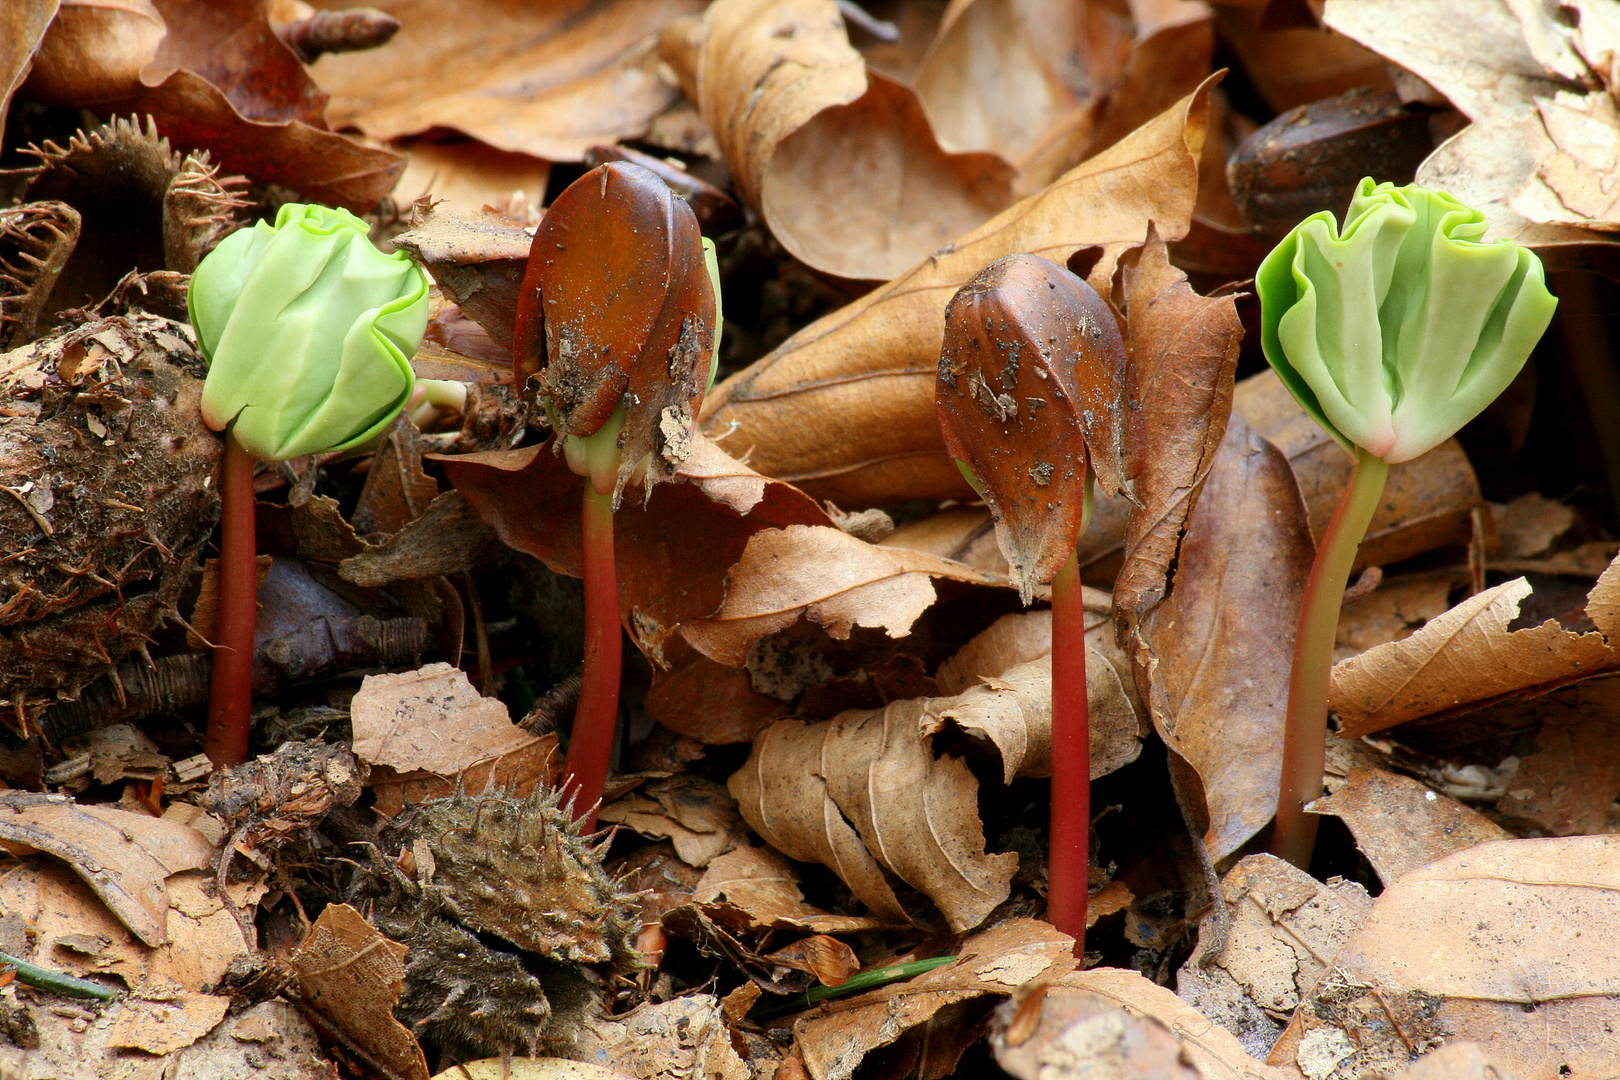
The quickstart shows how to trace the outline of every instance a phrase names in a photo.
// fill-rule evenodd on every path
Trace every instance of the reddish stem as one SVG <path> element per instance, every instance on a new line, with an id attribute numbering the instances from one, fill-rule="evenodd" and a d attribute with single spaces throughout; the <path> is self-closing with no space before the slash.
<path id="1" fill-rule="evenodd" d="M 257 574 L 253 477 L 255 457 L 228 432 L 220 480 L 222 513 L 218 595 L 209 708 L 204 747 L 206 754 L 217 767 L 236 766 L 247 760 L 249 750 L 252 673 L 256 619 Z"/>
<path id="2" fill-rule="evenodd" d="M 1285 721 L 1278 804 L 1269 847 L 1270 853 L 1304 870 L 1309 868 L 1317 832 L 1318 816 L 1306 812 L 1304 807 L 1322 795 L 1332 655 L 1343 595 L 1357 552 L 1381 497 L 1390 466 L 1358 446 L 1350 481 L 1322 536 L 1302 598 L 1295 640 Z"/>
<path id="3" fill-rule="evenodd" d="M 581 689 L 570 738 L 563 781 L 563 800 L 571 800 L 575 818 L 586 832 L 595 830 L 598 805 L 602 797 L 616 733 L 621 665 L 621 633 L 613 535 L 612 493 L 599 493 L 589 478 L 585 480 L 582 521 L 585 610 L 585 653 Z"/>
<path id="4" fill-rule="evenodd" d="M 1083 598 L 1077 557 L 1072 554 L 1052 583 L 1052 799 L 1048 883 L 1048 922 L 1075 939 L 1075 955 L 1083 957 L 1089 882 L 1090 753 Z"/>

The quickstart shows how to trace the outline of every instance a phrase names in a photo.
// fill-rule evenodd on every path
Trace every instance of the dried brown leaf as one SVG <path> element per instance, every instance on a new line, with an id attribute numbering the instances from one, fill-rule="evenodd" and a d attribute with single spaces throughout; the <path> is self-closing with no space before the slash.
<path id="1" fill-rule="evenodd" d="M 510 721 L 506 705 L 497 699 L 481 697 L 461 670 L 444 663 L 433 663 L 412 672 L 366 676 L 351 704 L 355 756 L 370 764 L 386 765 L 400 772 L 421 769 L 450 777 L 460 773 L 477 761 L 512 753 L 539 740 Z"/>
<path id="2" fill-rule="evenodd" d="M 726 577 L 725 599 L 710 617 L 688 621 L 680 628 L 683 637 L 705 655 L 731 667 L 743 667 L 755 641 L 793 625 L 802 617 L 824 626 L 833 638 L 846 639 L 855 626 L 880 627 L 891 637 L 904 637 L 918 617 L 935 601 L 934 577 L 993 587 L 1002 584 L 963 565 L 919 552 L 868 544 L 830 526 L 791 526 L 756 533 Z"/>
<path id="3" fill-rule="evenodd" d="M 849 1080 L 868 1052 L 889 1045 L 935 1017 L 959 1015 L 953 1007 L 986 996 L 1010 996 L 1019 986 L 1037 979 L 1052 979 L 1075 968 L 1071 939 L 1041 921 L 1014 918 L 966 939 L 955 961 L 904 982 L 867 992 L 805 1015 L 794 1024 L 795 1039 L 809 1074 L 817 1080 Z"/>
<path id="4" fill-rule="evenodd" d="M 155 1055 L 166 1055 L 193 1044 L 213 1030 L 225 1016 L 232 1002 L 230 997 L 183 991 L 157 1000 L 127 999 L 123 1009 L 114 1020 L 107 1045 L 119 1049 L 134 1049 Z"/>
<path id="5" fill-rule="evenodd" d="M 306 1004 L 339 1029 L 353 1043 L 402 1080 L 426 1080 L 428 1073 L 425 1057 L 414 1036 L 392 1015 L 403 986 L 406 946 L 385 938 L 348 904 L 329 904 L 287 962 L 297 974 L 299 992 Z"/>
<path id="6" fill-rule="evenodd" d="M 689 865 L 701 869 L 745 840 L 746 830 L 738 813 L 736 802 L 722 784 L 687 775 L 651 780 L 632 793 L 606 803 L 597 815 L 600 823 L 622 825 L 646 837 L 671 839 L 678 856 Z"/>
<path id="7" fill-rule="evenodd" d="M 934 755 L 931 739 L 948 727 L 993 744 L 1002 759 L 1004 778 L 1051 775 L 1051 672 L 1049 655 L 999 672 L 953 697 L 904 699 L 879 710 L 851 710 L 819 724 L 790 719 L 769 726 L 757 737 L 749 760 L 728 782 L 745 819 L 767 842 L 792 858 L 827 865 L 881 918 L 904 918 L 884 875 L 884 868 L 931 898 L 958 932 L 978 924 L 1006 895 L 1017 861 L 1011 853 L 988 855 L 977 809 L 978 782 L 960 757 Z M 1136 758 L 1142 731 L 1134 706 L 1126 694 L 1123 658 L 1112 661 L 1088 642 L 1088 692 L 1091 703 L 1092 776 L 1102 776 Z M 1045 615 L 1046 654 L 1050 652 L 1050 614 Z"/>
<path id="8" fill-rule="evenodd" d="M 1034 999 L 1012 1000 L 997 1008 L 997 1023 L 990 1038 L 1000 1068 L 1019 1080 L 1078 1080 L 1106 1070 L 1119 1077 L 1151 1077 L 1155 1080 L 1204 1080 L 1206 1073 L 1192 1065 L 1184 1053 L 1183 1044 L 1170 1027 L 1155 1017 L 1131 1013 L 1120 1005 L 1082 990 L 1052 996 L 1042 987 L 1034 990 Z M 1008 1035 L 1008 1025 L 1014 1022 L 1023 1024 L 1016 1041 Z"/>
<path id="9" fill-rule="evenodd" d="M 806 903 L 798 884 L 799 875 L 787 858 L 772 848 L 743 846 L 716 857 L 693 887 L 692 898 L 714 920 L 741 930 L 782 929 L 807 931 L 820 934 L 841 933 L 884 928 L 884 921 L 861 916 L 833 915 Z M 741 920 L 720 909 L 728 908 L 742 916 Z"/>
<path id="10" fill-rule="evenodd" d="M 1477 811 L 1410 778 L 1371 768 L 1354 767 L 1339 790 L 1310 804 L 1311 812 L 1338 816 L 1350 830 L 1358 847 L 1385 884 L 1392 883 L 1407 873 L 1472 845 L 1510 838 L 1507 831 Z"/>
<path id="11" fill-rule="evenodd" d="M 1122 640 L 1140 666 L 1148 662 L 1135 639 L 1140 622 L 1169 588 L 1168 575 L 1189 516 L 1223 439 L 1231 406 L 1234 371 L 1242 332 L 1232 297 L 1201 298 L 1187 285 L 1184 273 L 1170 265 L 1165 245 L 1150 237 L 1135 265 L 1125 267 L 1124 291 L 1131 349 L 1126 475 L 1134 506 L 1125 529 L 1124 564 L 1113 589 Z"/>
<path id="12" fill-rule="evenodd" d="M 1140 638 L 1149 653 L 1140 671 L 1152 719 L 1163 740 L 1198 772 L 1209 817 L 1204 840 L 1216 860 L 1233 853 L 1268 824 L 1274 812 L 1281 767 L 1281 743 L 1299 602 L 1315 555 L 1297 485 L 1283 455 L 1234 414 L 1179 546 L 1175 588 L 1142 620 Z"/>
<path id="13" fill-rule="evenodd" d="M 1348 1076 L 1398 1072 L 1420 1046 L 1429 1048 L 1454 1040 L 1472 1040 L 1505 1069 L 1526 1076 L 1608 1076 L 1620 1063 L 1610 1031 L 1620 1022 L 1620 954 L 1593 942 L 1620 917 L 1620 838 L 1608 835 L 1557 839 L 1506 840 L 1475 846 L 1410 873 L 1383 891 L 1362 926 L 1349 938 L 1273 1050 L 1271 1061 L 1322 1075 Z"/>
<path id="14" fill-rule="evenodd" d="M 1447 96 L 1473 123 L 1440 146 L 1418 169 L 1416 182 L 1445 190 L 1485 215 L 1492 238 L 1504 237 L 1533 248 L 1550 268 L 1613 261 L 1619 251 L 1599 233 L 1566 225 L 1538 224 L 1524 217 L 1515 204 L 1537 164 L 1526 138 L 1525 123 L 1535 115 L 1535 98 L 1551 98 L 1571 84 L 1547 69 L 1526 37 L 1526 27 L 1503 0 L 1481 4 L 1464 19 L 1455 18 L 1449 0 L 1328 0 L 1323 16 L 1325 24 L 1415 74 Z M 1550 41 L 1553 35 L 1535 34 L 1538 43 Z"/>
<path id="15" fill-rule="evenodd" d="M 1470 709 L 1511 697 L 1531 696 L 1620 667 L 1620 563 L 1618 559 L 1603 573 L 1588 596 L 1587 612 L 1596 632 L 1567 631 L 1553 619 L 1525 629 L 1511 629 L 1522 603 L 1534 589 L 1521 577 L 1479 593 L 1432 620 L 1410 637 L 1379 647 L 1335 665 L 1330 704 L 1341 718 L 1341 734 L 1354 738 L 1420 717 Z"/>
<path id="16" fill-rule="evenodd" d="M 934 386 L 943 333 L 943 312 L 952 295 L 981 267 L 1009 253 L 1029 252 L 1061 263 L 1081 247 L 1094 244 L 1102 251 L 1086 280 L 1105 293 L 1121 253 L 1142 243 L 1150 221 L 1164 238 L 1184 235 L 1190 219 L 1209 108 L 1207 84 L 1111 148 L 951 244 L 905 274 L 804 329 L 766 357 L 726 380 L 706 400 L 702 427 L 763 473 L 798 484 L 811 494 L 853 509 L 917 497 L 966 497 L 971 492 L 943 450 L 934 408 Z"/>
<path id="17" fill-rule="evenodd" d="M 23 0 L 0 7 L 0 136 L 4 136 L 4 126 L 13 93 L 28 75 L 35 61 L 35 56 L 61 5 L 61 0 Z"/>
<path id="18" fill-rule="evenodd" d="M 715 998 L 708 994 L 694 994 L 663 1002 L 644 1004 L 624 1015 L 590 1021 L 574 1050 L 574 1055 L 602 1065 L 600 1071 L 566 1072 L 575 1062 L 560 1062 L 554 1077 L 540 1076 L 534 1080 L 609 1080 L 614 1077 L 648 1080 L 751 1080 L 755 1073 L 739 1055 L 733 1041 L 737 1038 Z M 504 1078 L 504 1066 L 497 1061 L 487 1080 Z M 521 1075 L 514 1071 L 512 1080 L 521 1080 Z"/>
<path id="19" fill-rule="evenodd" d="M 165 880 L 174 873 L 208 866 L 214 854 L 214 846 L 195 830 L 183 824 L 108 807 L 78 804 L 70 798 L 19 791 L 0 792 L 0 838 L 53 854 L 67 862 L 141 941 L 154 948 L 168 941 L 166 929 L 169 901 Z"/>
<path id="20" fill-rule="evenodd" d="M 939 147 L 916 95 L 909 87 L 866 69 L 863 59 L 849 44 L 837 5 L 830 0 L 720 0 L 698 21 L 667 34 L 663 50 L 713 132 L 744 200 L 760 211 L 775 236 L 794 255 L 819 270 L 849 278 L 880 279 L 894 276 L 957 236 L 976 226 L 1010 203 L 1011 168 L 991 154 L 950 154 Z M 826 193 L 847 184 L 851 175 L 860 176 L 861 194 L 842 203 L 837 214 L 826 213 Z"/>
<path id="21" fill-rule="evenodd" d="M 374 5 L 401 20 L 401 30 L 385 48 L 323 57 L 315 67 L 316 76 L 331 95 L 327 116 L 335 128 L 355 127 L 375 139 L 390 139 L 440 128 L 463 132 L 497 149 L 558 161 L 580 161 L 591 144 L 639 138 L 651 121 L 675 101 L 677 91 L 659 76 L 656 40 L 660 28 L 671 19 L 702 8 L 692 0 L 578 0 L 542 5 L 513 5 L 494 0 L 469 3 L 440 0 L 382 0 Z"/>
<path id="22" fill-rule="evenodd" d="M 1371 909 L 1372 901 L 1359 884 L 1339 881 L 1329 887 L 1277 857 L 1261 854 L 1244 857 L 1223 877 L 1222 892 L 1231 920 L 1223 950 L 1209 959 L 1196 955 L 1177 973 L 1177 995 L 1236 1035 L 1251 1054 L 1262 1057 L 1268 1052 L 1298 1003 L 1309 995 L 1334 955 Z"/>

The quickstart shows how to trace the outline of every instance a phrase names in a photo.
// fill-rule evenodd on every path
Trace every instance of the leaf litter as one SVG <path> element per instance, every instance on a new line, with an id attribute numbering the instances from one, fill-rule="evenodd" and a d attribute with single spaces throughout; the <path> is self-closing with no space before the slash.
<path id="1" fill-rule="evenodd" d="M 1036 5 L 628 0 L 533 11 L 403 0 L 366 15 L 244 0 L 204 11 L 157 4 L 22 4 L 0 34 L 7 162 L 0 238 L 0 444 L 17 576 L 0 566 L 5 641 L 41 662 L 8 672 L 0 842 L 0 1067 L 24 1075 L 458 1075 L 772 1078 L 1013 1076 L 1400 1077 L 1612 1074 L 1610 834 L 1620 829 L 1612 426 L 1603 410 L 1609 285 L 1583 273 L 1614 266 L 1615 24 L 1602 3 L 1460 5 L 1456 0 Z M 1356 87 L 1388 98 L 1435 149 L 1414 173 L 1481 205 L 1496 230 L 1536 247 L 1581 312 L 1542 346 L 1537 369 L 1457 439 L 1392 472 L 1339 627 L 1323 852 L 1308 874 L 1263 855 L 1297 593 L 1349 463 L 1259 362 L 1247 281 L 1264 249 L 1265 200 L 1328 210 L 1359 164 L 1348 135 L 1319 120 L 1296 132 L 1308 171 L 1256 170 L 1238 199 L 1224 160 L 1252 161 L 1284 109 L 1331 117 Z M 726 370 L 671 481 L 624 502 L 618 550 L 625 649 L 623 731 L 598 838 L 573 835 L 551 799 L 578 688 L 578 485 L 507 375 L 522 263 L 543 207 L 586 164 L 638 155 L 690 200 L 718 247 Z M 469 389 L 411 411 L 376 447 L 262 468 L 256 761 L 214 774 L 196 752 L 218 575 L 204 562 L 212 521 L 182 287 L 202 250 L 295 194 L 363 211 L 439 280 L 419 372 Z M 1024 611 L 983 508 L 942 452 L 931 395 L 947 300 L 988 262 L 1020 251 L 1067 263 L 1106 298 L 1130 351 L 1123 493 L 1098 503 L 1083 543 L 1095 817 L 1087 956 L 1044 922 L 1051 629 L 1044 588 Z M 156 406 L 191 446 L 185 508 L 107 484 L 131 419 Z M 94 981 L 111 999 L 61 997 L 50 973 Z M 119 543 L 162 554 L 153 587 Z M 97 499 L 115 527 L 63 530 Z M 43 573 L 70 620 L 37 610 Z"/>

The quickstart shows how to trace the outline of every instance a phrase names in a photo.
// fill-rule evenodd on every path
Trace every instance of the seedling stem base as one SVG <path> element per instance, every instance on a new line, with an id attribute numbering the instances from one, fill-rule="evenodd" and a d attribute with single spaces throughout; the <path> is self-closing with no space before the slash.
<path id="1" fill-rule="evenodd" d="M 571 732 L 563 781 L 563 801 L 571 800 L 574 815 L 586 832 L 594 831 L 616 732 L 622 656 L 618 593 L 614 549 L 611 477 L 608 492 L 599 492 L 589 477 L 585 478 L 582 519 L 585 644 L 584 665 L 579 699 Z"/>
<path id="2" fill-rule="evenodd" d="M 247 760 L 250 740 L 252 668 L 256 622 L 257 567 L 256 556 L 255 499 L 253 487 L 254 456 L 228 431 L 220 481 L 222 507 L 221 544 L 210 697 L 204 749 L 216 768 L 238 765 Z"/>
<path id="3" fill-rule="evenodd" d="M 1089 882 L 1090 755 L 1083 596 L 1077 558 L 1072 554 L 1052 583 L 1053 648 L 1052 655 L 1052 799 L 1048 877 L 1048 919 L 1058 930 L 1075 938 L 1075 954 L 1083 957 Z"/>

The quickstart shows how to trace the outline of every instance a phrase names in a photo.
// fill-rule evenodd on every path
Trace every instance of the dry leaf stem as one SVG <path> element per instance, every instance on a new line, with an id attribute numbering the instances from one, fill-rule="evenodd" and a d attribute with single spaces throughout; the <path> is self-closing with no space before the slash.
<path id="1" fill-rule="evenodd" d="M 1269 851 L 1303 870 L 1308 869 L 1318 826 L 1317 816 L 1306 813 L 1304 807 L 1322 794 L 1327 720 L 1327 700 L 1331 677 L 1332 653 L 1343 595 L 1357 551 L 1380 500 L 1390 465 L 1359 446 L 1355 448 L 1355 465 L 1344 493 L 1322 537 L 1305 587 L 1297 626 L 1284 731 L 1284 745 L 1277 811 Z"/>
<path id="2" fill-rule="evenodd" d="M 1075 938 L 1075 955 L 1083 957 L 1089 881 L 1090 744 L 1086 668 L 1084 610 L 1078 559 L 1073 553 L 1052 582 L 1052 783 L 1048 875 L 1048 919 L 1058 930 Z"/>
<path id="3" fill-rule="evenodd" d="M 257 580 L 255 511 L 253 481 L 255 457 L 234 435 L 228 432 L 220 480 L 222 506 L 219 598 L 205 747 L 209 759 L 217 766 L 235 766 L 247 761 L 249 751 L 252 669 L 255 636 Z"/>
<path id="4" fill-rule="evenodd" d="M 618 587 L 613 537 L 613 497 L 611 476 L 606 493 L 599 490 L 587 476 L 584 485 L 582 523 L 582 568 L 584 588 L 585 653 L 581 687 L 567 754 L 563 788 L 565 801 L 571 800 L 576 819 L 585 832 L 594 831 L 616 731 L 621 663 Z"/>

